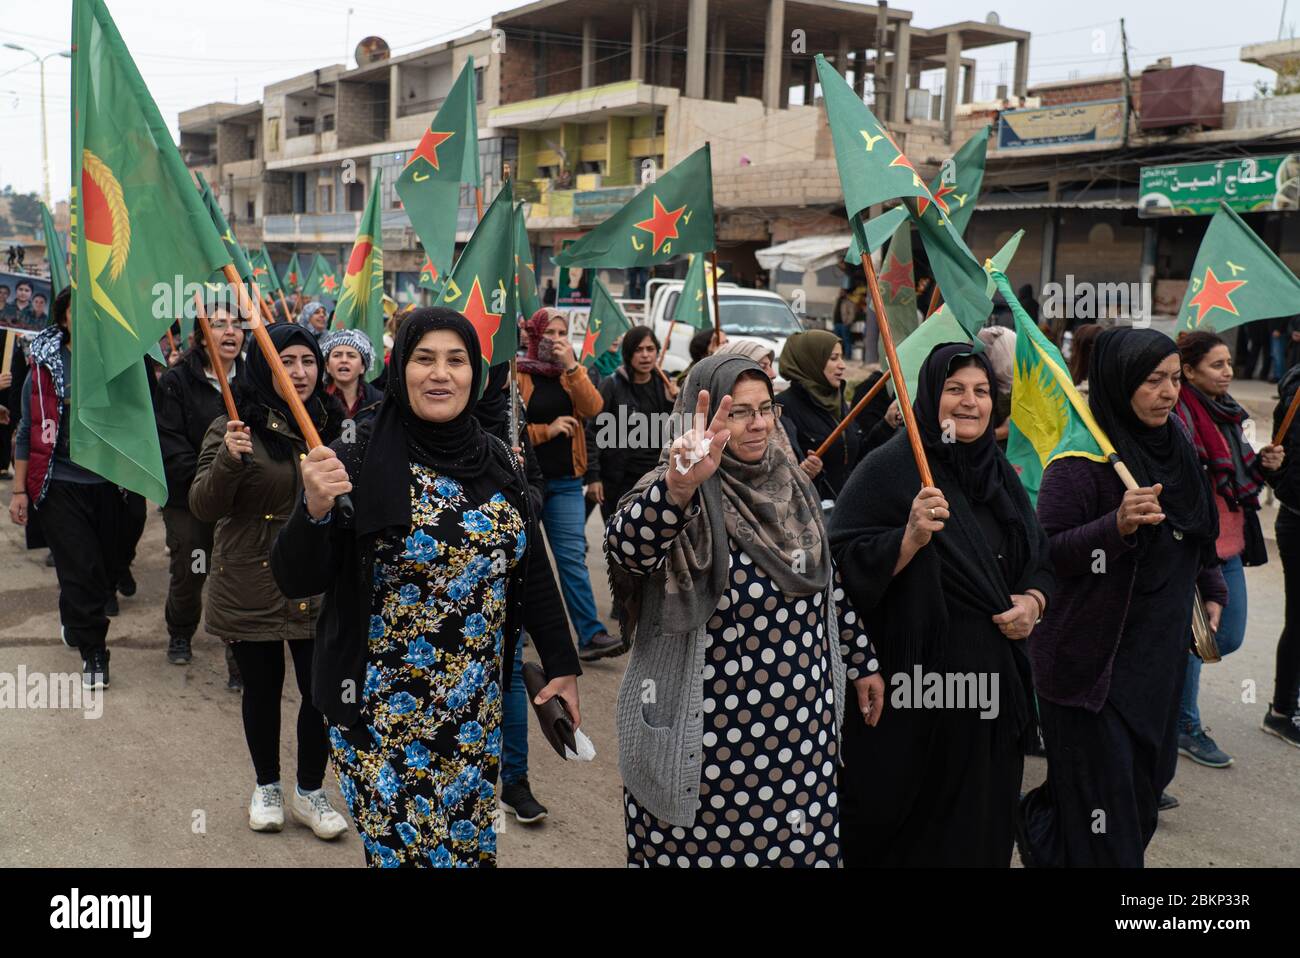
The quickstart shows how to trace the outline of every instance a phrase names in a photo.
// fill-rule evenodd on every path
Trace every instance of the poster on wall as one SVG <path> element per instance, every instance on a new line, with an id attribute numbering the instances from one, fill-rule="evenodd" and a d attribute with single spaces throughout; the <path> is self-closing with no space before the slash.
<path id="1" fill-rule="evenodd" d="M 1143 167 L 1140 172 L 1139 201 L 1139 216 L 1148 218 L 1175 215 L 1214 215 L 1221 200 L 1238 212 L 1300 209 L 1300 153 L 1262 157 L 1245 157 L 1198 163 Z"/>
<path id="2" fill-rule="evenodd" d="M 1011 150 L 1061 146 L 1075 144 L 1102 145 L 1119 142 L 1122 138 L 1126 122 L 1124 99 L 1116 99 L 1054 106 L 1002 111 L 998 125 L 998 150 Z"/>
<path id="3" fill-rule="evenodd" d="M 38 332 L 50 323 L 51 285 L 48 279 L 23 273 L 0 272 L 0 330 L 12 330 L 28 334 Z"/>

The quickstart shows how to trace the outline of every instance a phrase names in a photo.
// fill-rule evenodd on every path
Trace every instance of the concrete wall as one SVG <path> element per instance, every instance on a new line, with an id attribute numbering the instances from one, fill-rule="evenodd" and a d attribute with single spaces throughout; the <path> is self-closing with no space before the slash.
<path id="1" fill-rule="evenodd" d="M 667 151 L 666 162 L 670 167 L 707 143 L 712 142 L 712 160 L 715 179 L 720 172 L 740 168 L 742 156 L 754 167 L 769 163 L 793 163 L 833 159 L 833 149 L 824 110 L 813 106 L 798 106 L 779 111 L 765 111 L 761 100 L 743 97 L 733 103 L 682 98 L 666 116 L 665 129 Z"/>

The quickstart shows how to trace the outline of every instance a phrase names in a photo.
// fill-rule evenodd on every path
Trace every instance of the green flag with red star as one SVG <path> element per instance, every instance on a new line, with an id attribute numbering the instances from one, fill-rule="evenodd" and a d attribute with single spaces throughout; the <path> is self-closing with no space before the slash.
<path id="1" fill-rule="evenodd" d="M 284 288 L 289 292 L 297 293 L 302 290 L 303 278 L 298 253 L 294 251 L 284 273 Z"/>
<path id="2" fill-rule="evenodd" d="M 711 302 L 711 294 L 713 282 L 711 266 L 703 254 L 690 256 L 685 282 L 674 307 L 672 322 L 686 324 L 698 329 L 706 329 L 713 326 Z"/>
<path id="3" fill-rule="evenodd" d="M 459 213 L 462 182 L 478 186 L 481 182 L 478 157 L 478 125 L 476 115 L 476 83 L 473 57 L 469 57 L 439 110 L 410 157 L 395 185 L 395 189 L 437 275 L 447 274 L 452 264 Z M 426 286 L 422 270 L 421 285 Z"/>
<path id="4" fill-rule="evenodd" d="M 890 328 L 896 342 L 901 343 L 919 325 L 913 263 L 911 223 L 906 216 L 896 229 L 882 260 L 881 271 L 878 278 L 880 290 Z M 883 347 L 878 355 L 885 355 Z"/>
<path id="5" fill-rule="evenodd" d="M 250 262 L 252 270 L 252 277 L 263 294 L 268 296 L 273 292 L 283 293 L 284 287 L 264 247 L 251 255 Z"/>
<path id="6" fill-rule="evenodd" d="M 326 297 L 336 301 L 338 296 L 339 282 L 336 271 L 321 254 L 316 253 L 311 270 L 303 285 L 302 293 L 311 298 Z"/>
<path id="7" fill-rule="evenodd" d="M 71 118 L 71 289 L 70 335 L 72 344 L 68 422 L 70 459 L 110 481 L 162 504 L 167 502 L 168 493 L 144 358 L 176 318 L 173 310 L 158 310 L 157 282 L 202 283 L 232 261 L 180 155 L 174 141 L 103 0 L 75 0 L 72 7 Z"/>
<path id="8" fill-rule="evenodd" d="M 1244 323 L 1300 313 L 1300 280 L 1238 215 L 1224 202 L 1212 219 L 1198 251 L 1185 297 L 1178 315 L 1177 329 L 1181 331 L 1199 329 L 1222 331 Z"/>
<path id="9" fill-rule="evenodd" d="M 512 183 L 507 180 L 479 223 L 452 270 L 441 296 L 441 305 L 455 309 L 464 315 L 478 333 L 485 368 L 482 382 L 487 382 L 487 368 L 509 361 L 517 350 L 517 331 L 514 276 L 514 216 Z"/>
<path id="10" fill-rule="evenodd" d="M 597 276 L 592 282 L 592 299 L 584 341 L 579 361 L 590 368 L 605 354 L 615 348 L 622 336 L 630 329 L 632 325 L 618 304 Z"/>
<path id="11" fill-rule="evenodd" d="M 527 320 L 542 306 L 537 289 L 535 264 L 526 227 L 524 207 L 521 203 L 514 211 L 514 240 L 515 290 L 517 310 L 521 320 Z"/>
<path id="12" fill-rule="evenodd" d="M 345 272 L 340 296 L 335 311 L 333 328 L 358 330 L 366 334 L 370 340 L 376 356 L 384 355 L 383 333 L 386 318 L 383 307 L 384 285 L 381 214 L 382 210 L 381 192 L 382 172 L 376 170 L 371 192 Z M 383 364 L 375 361 L 367 372 L 367 380 L 374 380 L 383 370 Z"/>
<path id="13" fill-rule="evenodd" d="M 626 268 L 659 264 L 679 254 L 708 252 L 716 248 L 710 146 L 706 145 L 651 182 L 608 220 L 554 257 L 553 262 L 560 266 Z"/>
<path id="14" fill-rule="evenodd" d="M 418 285 L 423 288 L 437 291 L 441 285 L 441 278 L 444 274 L 439 270 L 427 256 L 419 274 Z"/>

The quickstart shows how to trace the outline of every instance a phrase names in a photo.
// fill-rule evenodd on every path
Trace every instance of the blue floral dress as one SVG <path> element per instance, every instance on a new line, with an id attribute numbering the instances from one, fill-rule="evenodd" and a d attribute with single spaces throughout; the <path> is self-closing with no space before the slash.
<path id="1" fill-rule="evenodd" d="M 461 484 L 417 463 L 411 463 L 412 526 L 408 535 L 381 539 L 376 547 L 368 661 L 358 724 L 330 727 L 329 734 L 341 791 L 364 844 L 370 866 L 495 866 L 495 789 L 501 750 L 501 666 L 507 578 L 526 550 L 525 517 L 498 492 L 482 504 L 470 504 Z"/>

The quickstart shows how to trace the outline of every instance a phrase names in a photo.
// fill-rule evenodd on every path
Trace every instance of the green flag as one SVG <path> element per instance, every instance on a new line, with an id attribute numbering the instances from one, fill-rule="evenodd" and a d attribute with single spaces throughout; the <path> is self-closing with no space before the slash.
<path id="1" fill-rule="evenodd" d="M 593 277 L 591 306 L 582 350 L 579 361 L 589 367 L 614 348 L 622 336 L 631 328 L 631 324 L 618 304 L 598 277 Z"/>
<path id="2" fill-rule="evenodd" d="M 384 285 L 381 214 L 382 210 L 381 192 L 382 172 L 377 170 L 371 192 L 347 266 L 334 317 L 334 328 L 357 329 L 369 337 L 377 358 L 384 355 L 383 331 L 386 318 L 383 309 Z M 374 380 L 383 370 L 383 364 L 375 361 L 367 373 L 367 380 Z"/>
<path id="3" fill-rule="evenodd" d="M 71 331 L 73 341 L 70 446 L 73 461 L 112 482 L 165 504 L 167 489 L 143 357 L 173 322 L 175 309 L 155 310 L 155 285 L 174 277 L 186 282 L 202 282 L 230 260 L 162 118 L 102 0 L 74 0 L 72 36 L 72 199 L 74 268 Z"/>
<path id="4" fill-rule="evenodd" d="M 707 329 L 713 326 L 712 310 L 710 301 L 712 285 L 709 281 L 711 271 L 703 254 L 692 254 L 689 259 L 689 264 L 685 281 L 674 308 L 672 321 L 692 326 L 698 329 Z"/>
<path id="5" fill-rule="evenodd" d="M 515 232 L 512 183 L 507 180 L 481 220 L 457 261 L 442 293 L 441 304 L 456 309 L 468 319 L 478 333 L 485 368 L 482 382 L 486 382 L 488 368 L 510 360 L 517 348 L 517 309 L 514 298 L 514 238 Z"/>
<path id="6" fill-rule="evenodd" d="M 332 300 L 337 299 L 339 283 L 335 270 L 321 254 L 316 253 L 311 270 L 303 285 L 303 294 L 311 298 L 326 297 Z"/>
<path id="7" fill-rule="evenodd" d="M 247 284 L 253 280 L 252 268 L 243 248 L 238 242 L 222 211 L 202 173 L 196 170 L 195 175 L 199 184 L 203 202 L 220 237 L 241 279 Z"/>
<path id="8" fill-rule="evenodd" d="M 969 342 L 976 340 L 956 318 L 946 301 L 934 314 L 923 321 L 896 349 L 909 395 L 914 397 L 920 368 L 936 344 L 950 342 Z M 1020 230 L 985 264 L 986 276 L 986 295 L 991 295 L 995 288 L 992 271 L 1005 271 L 1018 247 L 1024 231 Z"/>
<path id="9" fill-rule="evenodd" d="M 899 205 L 892 208 L 867 222 L 864 229 L 864 237 L 869 249 L 873 253 L 893 237 L 900 223 L 908 220 L 909 214 L 905 206 Z M 856 265 L 861 263 L 862 254 L 857 232 L 851 234 L 850 246 L 844 257 L 847 262 Z"/>
<path id="10" fill-rule="evenodd" d="M 449 271 L 452 264 L 460 205 L 461 183 L 480 184 L 474 60 L 469 57 L 430 126 L 425 132 L 396 182 L 395 189 L 436 273 L 441 276 Z"/>
<path id="11" fill-rule="evenodd" d="M 701 253 L 716 249 L 710 148 L 708 143 L 650 183 L 608 220 L 553 258 L 555 265 L 566 266 L 625 268 L 660 264 L 681 253 Z"/>
<path id="12" fill-rule="evenodd" d="M 259 250 L 250 257 L 250 262 L 253 280 L 257 283 L 260 291 L 265 297 L 277 292 L 282 293 L 284 289 L 283 285 L 265 248 Z"/>
<path id="13" fill-rule="evenodd" d="M 882 259 L 881 271 L 878 278 L 882 300 L 889 323 L 890 330 L 896 342 L 903 342 L 918 326 L 917 303 L 913 265 L 911 222 L 905 214 L 894 234 Z M 882 344 L 879 355 L 885 355 Z"/>
<path id="14" fill-rule="evenodd" d="M 527 320 L 542 306 L 537 289 L 535 265 L 525 223 L 524 207 L 521 203 L 514 211 L 514 231 L 515 296 L 518 313 L 522 320 Z"/>
<path id="15" fill-rule="evenodd" d="M 298 253 L 294 251 L 284 273 L 284 286 L 287 292 L 297 293 L 302 289 L 303 283 L 303 278 Z"/>
<path id="16" fill-rule="evenodd" d="M 1012 406 L 1006 455 L 1019 477 L 1031 501 L 1035 505 L 1044 470 L 1053 460 L 1066 456 L 1080 456 L 1104 463 L 1113 450 L 1094 420 L 1087 404 L 1074 385 L 1066 363 L 1056 346 L 1045 336 L 1019 303 L 1003 273 L 994 269 L 989 275 L 1012 310 L 1016 335 Z"/>
<path id="17" fill-rule="evenodd" d="M 1198 251 L 1177 323 L 1178 331 L 1200 329 L 1222 331 L 1244 323 L 1300 313 L 1300 280 L 1238 215 L 1223 202 L 1212 219 Z"/>
<path id="18" fill-rule="evenodd" d="M 51 287 L 51 300 L 70 285 L 66 253 L 64 244 L 54 226 L 49 209 L 41 202 L 41 213 L 47 263 L 49 267 Z"/>

